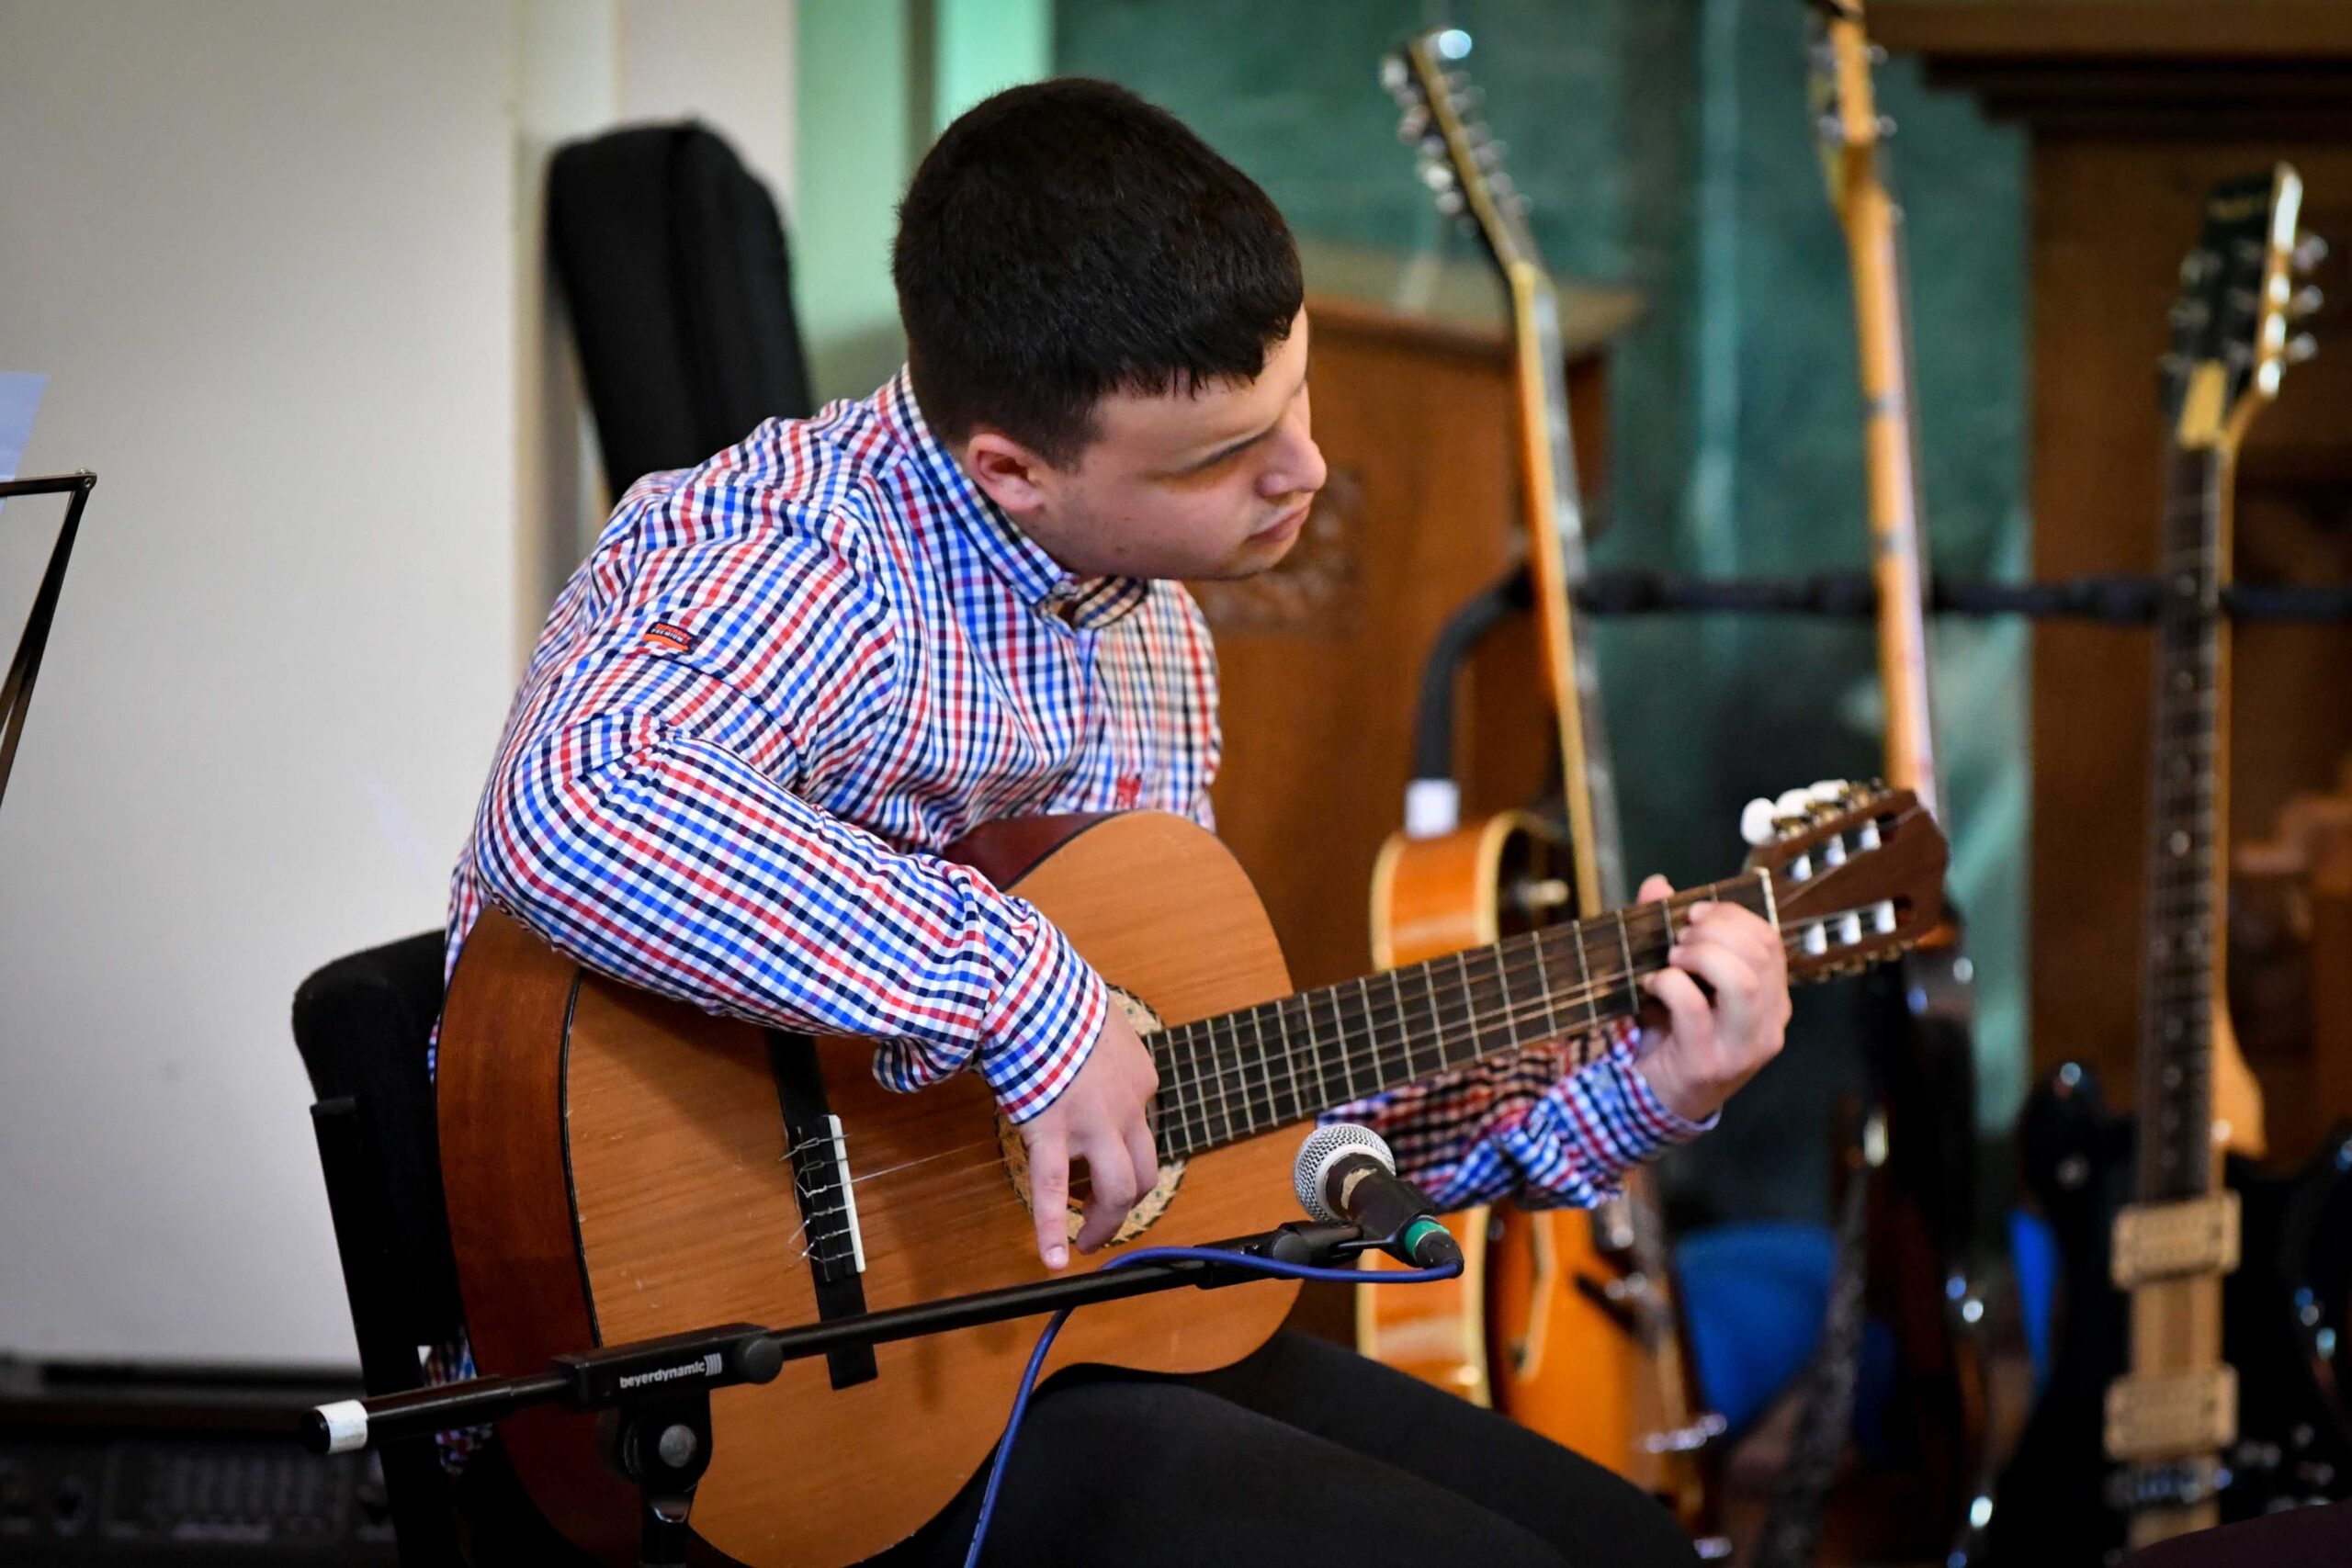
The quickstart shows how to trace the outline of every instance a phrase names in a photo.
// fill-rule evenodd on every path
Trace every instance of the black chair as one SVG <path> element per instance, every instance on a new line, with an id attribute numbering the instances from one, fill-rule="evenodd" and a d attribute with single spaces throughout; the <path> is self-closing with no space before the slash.
<path id="1" fill-rule="evenodd" d="M 788 243 L 774 197 L 723 138 L 705 125 L 689 121 L 619 129 L 557 149 L 548 171 L 548 247 L 572 329 L 611 491 L 616 497 L 647 472 L 692 467 L 736 442 L 768 417 L 805 417 L 815 407 L 791 289 Z"/>
<path id="2" fill-rule="evenodd" d="M 298 988 L 293 1004 L 294 1036 L 317 1098 L 312 1115 L 367 1391 L 378 1396 L 421 1386 L 420 1347 L 452 1341 L 463 1320 L 441 1180 L 428 1046 L 443 999 L 444 938 L 435 931 L 342 959 L 315 973 Z M 569 1563 L 587 1561 L 555 1535 L 526 1495 L 494 1441 L 475 1456 L 457 1483 L 444 1470 L 433 1441 L 388 1444 L 380 1457 L 402 1568 L 438 1568 L 465 1562 Z"/>

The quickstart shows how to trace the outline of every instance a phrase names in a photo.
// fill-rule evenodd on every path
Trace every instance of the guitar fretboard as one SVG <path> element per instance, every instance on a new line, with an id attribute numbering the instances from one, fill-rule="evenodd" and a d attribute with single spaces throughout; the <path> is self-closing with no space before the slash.
<path id="1" fill-rule="evenodd" d="M 1587 1036 L 1640 1010 L 1640 978 L 1659 968 L 1691 904 L 1733 902 L 1770 919 L 1773 914 L 1768 874 L 1756 871 L 1655 902 L 1515 936 L 1504 942 L 1181 1025 L 1146 1036 L 1161 1077 L 1156 1109 L 1157 1143 L 1163 1160 L 1182 1157 L 1315 1117 L 1324 1111 L 1517 1048 L 1566 1040 L 1580 1060 L 1593 1049 Z"/>
<path id="2" fill-rule="evenodd" d="M 2202 1195 L 2211 1186 L 2211 1026 L 2214 964 L 2219 728 L 2222 658 L 2221 510 L 2224 461 L 2218 449 L 2175 449 L 2169 458 L 2162 565 L 2165 585 L 2158 610 L 2146 937 L 2143 968 L 2137 1195 L 2144 1202 Z"/>

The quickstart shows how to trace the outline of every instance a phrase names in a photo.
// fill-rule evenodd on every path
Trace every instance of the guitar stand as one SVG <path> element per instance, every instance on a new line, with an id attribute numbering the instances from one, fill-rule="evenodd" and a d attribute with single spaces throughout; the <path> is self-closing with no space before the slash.
<path id="1" fill-rule="evenodd" d="M 1198 1258 L 1111 1268 L 906 1307 L 840 1317 L 785 1330 L 736 1324 L 553 1358 L 547 1371 L 518 1376 L 484 1378 L 316 1407 L 301 1420 L 300 1439 L 311 1452 L 325 1455 L 491 1423 L 526 1407 L 548 1404 L 598 1415 L 598 1449 L 605 1467 L 639 1489 L 642 1562 L 650 1568 L 684 1568 L 693 1498 L 714 1450 L 708 1394 L 717 1388 L 773 1382 L 786 1361 L 1178 1288 L 1216 1289 L 1270 1277 L 1248 1267 Z M 1293 1222 L 1272 1231 L 1207 1244 L 1209 1249 L 1283 1262 L 1330 1266 L 1397 1238 L 1370 1236 L 1355 1225 Z"/>

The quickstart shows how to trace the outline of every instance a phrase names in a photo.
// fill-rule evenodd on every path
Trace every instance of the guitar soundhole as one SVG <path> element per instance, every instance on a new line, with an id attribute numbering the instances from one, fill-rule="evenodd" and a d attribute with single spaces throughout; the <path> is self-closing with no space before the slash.
<path id="1" fill-rule="evenodd" d="M 1160 1218 L 1172 1201 L 1181 1183 L 1186 1162 L 1176 1158 L 1160 1163 L 1158 1181 L 1136 1203 L 1112 1239 L 1112 1246 L 1135 1240 Z M 1008 1178 L 1025 1207 L 1034 1208 L 1026 1150 L 1018 1129 L 1001 1115 L 996 1119 L 1000 1145 Z M 1140 1035 L 1160 1029 L 1160 1020 L 1138 998 L 1114 987 L 1111 994 Z M 1083 1222 L 1081 1204 L 1091 1191 L 1082 1167 L 1072 1173 L 1070 1200 L 1066 1215 L 1066 1235 L 1074 1241 Z"/>

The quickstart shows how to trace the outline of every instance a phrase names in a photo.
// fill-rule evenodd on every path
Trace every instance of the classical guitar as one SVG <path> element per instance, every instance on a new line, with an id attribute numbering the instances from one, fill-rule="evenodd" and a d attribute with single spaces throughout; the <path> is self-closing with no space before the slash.
<path id="1" fill-rule="evenodd" d="M 1996 1492 L 1992 1548 L 2004 1562 L 2088 1562 L 2309 1495 L 2340 1495 L 2352 1474 L 2352 1438 L 2320 1339 L 2324 1320 L 2303 1264 L 2320 1245 L 2347 1246 L 2344 1171 L 2331 1156 L 2296 1181 L 2265 1182 L 2225 1156 L 2262 1153 L 2262 1105 L 2224 1011 L 2229 629 L 2221 597 L 2230 574 L 2232 473 L 2244 433 L 2310 342 L 2290 339 L 2290 319 L 2314 302 L 2295 286 L 2301 180 L 2283 164 L 2267 175 L 2225 183 L 2208 198 L 2200 243 L 2185 263 L 2164 379 L 2168 427 L 2157 635 L 2137 1129 L 2104 1118 L 2091 1075 L 2069 1066 L 2033 1097 L 2019 1131 L 2030 1185 L 2067 1249 L 2065 1315 L 2051 1378 Z"/>
<path id="2" fill-rule="evenodd" d="M 1871 1474 L 1883 1504 L 1873 1511 L 1894 1533 L 1878 1544 L 1890 1552 L 1965 1562 L 1991 1475 L 1984 1307 L 1969 1269 L 1974 1202 L 1975 1111 L 1972 972 L 1955 923 L 1866 982 L 1862 1018 L 1870 1048 L 1871 1112 L 1883 1134 L 1865 1137 L 1866 1222 L 1860 1239 L 1869 1314 L 1891 1328 L 1897 1364 L 1878 1445 L 1891 1454 Z M 1884 141 L 1892 128 L 1877 109 L 1862 0 L 1815 0 L 1812 100 L 1830 198 L 1848 244 L 1857 327 L 1871 569 L 1877 593 L 1875 637 L 1883 710 L 1884 776 L 1945 821 L 1932 711 L 1925 601 L 1929 567 L 1917 468 L 1918 439 L 1904 283 L 1903 215 L 1889 188 Z M 1845 1431 L 1849 1412 L 1824 1414 L 1832 1430 Z"/>
<path id="3" fill-rule="evenodd" d="M 1501 150 L 1466 106 L 1467 34 L 1451 28 L 1415 37 L 1386 62 L 1384 75 L 1441 208 L 1479 237 L 1505 288 L 1511 317 L 1518 452 L 1531 592 L 1557 736 L 1562 799 L 1557 816 L 1513 810 L 1468 825 L 1419 822 L 1388 840 L 1376 862 L 1372 892 L 1374 953 L 1382 965 L 1422 960 L 1566 915 L 1614 908 L 1626 898 L 1615 799 L 1594 661 L 1571 616 L 1571 589 L 1587 566 L 1555 290 L 1526 225 L 1526 204 L 1504 168 Z M 1713 1528 L 1697 1451 L 1721 1425 L 1699 1415 L 1647 1170 L 1629 1173 L 1622 1197 L 1589 1213 L 1530 1213 L 1506 1203 L 1450 1217 L 1470 1267 L 1446 1288 L 1408 1292 L 1366 1287 L 1358 1291 L 1358 1348 L 1504 1412 L 1668 1498 L 1695 1536 Z"/>
<path id="4" fill-rule="evenodd" d="M 455 1256 L 477 1362 L 490 1374 L 537 1370 L 554 1354 L 732 1322 L 795 1325 L 1040 1279 L 1020 1142 L 973 1074 L 911 1096 L 886 1092 L 873 1078 L 870 1042 L 810 1040 L 708 1014 L 584 971 L 495 909 L 470 934 L 452 979 L 441 1035 L 437 1114 Z M 1639 978 L 1661 966 L 1682 908 L 1698 900 L 1733 900 L 1776 923 L 1799 979 L 1891 958 L 1939 920 L 1945 846 L 1909 795 L 1848 789 L 1815 797 L 1728 880 L 1356 981 L 1294 995 L 1266 914 L 1236 861 L 1203 829 L 1164 813 L 1028 819 L 982 830 L 956 852 L 1055 922 L 1136 1016 L 1160 1076 L 1154 1123 L 1163 1179 L 1131 1213 L 1114 1246 L 1071 1267 L 1097 1267 L 1128 1242 L 1192 1243 L 1266 1228 L 1290 1216 L 1294 1128 L 1326 1110 L 1546 1039 L 1583 1038 L 1639 1009 Z M 1008 1323 L 789 1365 L 775 1382 L 713 1395 L 714 1459 L 692 1513 L 703 1546 L 741 1564 L 834 1568 L 900 1540 L 950 1500 L 994 1444 L 1035 1334 Z M 1182 1302 L 1165 1295 L 1089 1308 L 1070 1320 L 1052 1359 L 1173 1371 L 1212 1368 L 1245 1355 L 1280 1325 L 1296 1287 L 1265 1283 Z M 500 1426 L 521 1480 L 559 1530 L 611 1561 L 636 1561 L 636 1499 L 596 1463 L 593 1428 L 568 1412 L 532 1412 Z"/>

